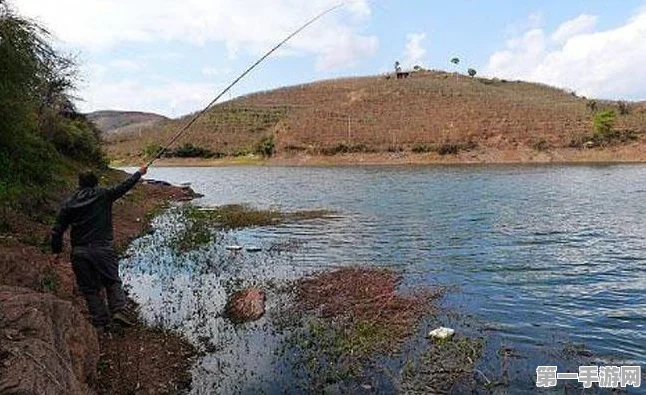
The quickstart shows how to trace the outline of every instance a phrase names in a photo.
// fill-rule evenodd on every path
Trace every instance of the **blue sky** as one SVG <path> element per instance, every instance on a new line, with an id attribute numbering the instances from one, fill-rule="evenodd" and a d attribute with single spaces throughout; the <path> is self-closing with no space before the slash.
<path id="1" fill-rule="evenodd" d="M 406 69 L 417 64 L 428 68 L 456 70 L 449 60 L 454 56 L 461 58 L 460 73 L 473 66 L 480 75 L 537 81 L 569 89 L 590 97 L 646 100 L 646 0 L 533 0 L 529 1 L 491 0 L 416 1 L 410 0 L 353 0 L 307 29 L 276 55 L 269 58 L 224 99 L 251 92 L 339 76 L 372 75 L 388 72 L 397 59 Z M 151 111 L 170 116 L 178 116 L 202 108 L 225 86 L 266 51 L 312 16 L 338 2 L 333 0 L 184 0 L 13 0 L 12 5 L 20 13 L 38 19 L 54 33 L 59 47 L 79 55 L 83 80 L 77 94 L 84 99 L 78 106 L 84 111 L 107 109 Z"/>

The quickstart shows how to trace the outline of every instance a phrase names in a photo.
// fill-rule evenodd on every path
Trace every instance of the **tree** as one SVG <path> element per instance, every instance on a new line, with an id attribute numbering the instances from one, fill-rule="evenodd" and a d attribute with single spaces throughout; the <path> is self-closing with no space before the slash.
<path id="1" fill-rule="evenodd" d="M 103 161 L 98 130 L 80 114 L 75 109 L 70 92 L 73 88 L 76 75 L 76 67 L 73 60 L 53 49 L 49 41 L 50 36 L 47 30 L 31 20 L 18 16 L 5 1 L 0 0 L 0 202 L 13 202 L 19 205 L 29 205 L 28 201 L 37 202 L 43 197 L 48 186 L 54 189 L 62 185 L 60 176 L 65 163 L 64 159 L 81 162 L 85 165 L 101 166 Z"/>
<path id="2" fill-rule="evenodd" d="M 401 68 L 400 63 L 399 61 L 396 61 L 394 65 L 396 73 L 397 73 L 401 72 Z"/>
<path id="3" fill-rule="evenodd" d="M 474 76 L 478 73 L 477 72 L 475 69 L 471 68 L 469 68 L 468 71 L 469 76 L 472 77 L 476 77 Z"/>
<path id="4" fill-rule="evenodd" d="M 459 66 L 460 60 L 458 57 L 454 57 L 450 60 L 451 62 L 451 63 L 455 65 L 456 71 L 456 72 L 458 71 L 457 68 L 458 64 Z M 456 73 L 456 77 L 457 79 L 457 75 Z"/>

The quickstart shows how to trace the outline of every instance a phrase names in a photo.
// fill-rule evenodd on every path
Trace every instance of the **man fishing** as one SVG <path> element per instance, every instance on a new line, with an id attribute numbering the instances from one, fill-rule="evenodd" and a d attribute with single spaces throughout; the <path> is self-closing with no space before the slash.
<path id="1" fill-rule="evenodd" d="M 93 172 L 84 172 L 79 174 L 77 190 L 68 198 L 62 204 L 51 234 L 51 251 L 59 257 L 63 248 L 63 236 L 67 228 L 71 225 L 72 265 L 78 287 L 85 297 L 94 326 L 102 332 L 107 331 L 112 320 L 123 326 L 132 326 L 133 324 L 124 314 L 126 300 L 118 270 L 118 258 L 113 246 L 112 204 L 134 187 L 147 170 L 147 166 L 142 166 L 139 170 L 121 183 L 111 188 L 98 188 L 98 179 Z M 100 293 L 105 288 L 111 317 Z"/>

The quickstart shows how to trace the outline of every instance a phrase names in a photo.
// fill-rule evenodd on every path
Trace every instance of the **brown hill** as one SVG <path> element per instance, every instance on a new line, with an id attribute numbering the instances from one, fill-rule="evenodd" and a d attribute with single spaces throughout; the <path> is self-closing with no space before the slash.
<path id="1" fill-rule="evenodd" d="M 88 119 L 94 123 L 103 134 L 138 132 L 140 129 L 149 127 L 160 121 L 169 119 L 163 116 L 151 113 L 122 111 L 98 111 L 87 114 Z"/>
<path id="2" fill-rule="evenodd" d="M 252 94 L 215 106 L 189 130 L 175 146 L 189 143 L 221 155 L 239 155 L 257 151 L 272 138 L 277 153 L 286 154 L 296 152 L 327 155 L 346 152 L 435 152 L 451 154 L 461 150 L 528 150 L 545 151 L 563 148 L 582 148 L 592 138 L 594 113 L 612 108 L 618 113 L 613 129 L 620 132 L 616 144 L 640 144 L 640 135 L 646 131 L 646 103 L 626 103 L 607 101 L 593 101 L 549 86 L 525 82 L 478 78 L 433 71 L 421 71 L 403 79 L 386 78 L 382 76 L 329 80 Z M 107 137 L 109 154 L 115 159 L 133 159 L 146 151 L 151 152 L 175 133 L 188 118 L 177 120 L 166 120 L 140 133 Z"/>

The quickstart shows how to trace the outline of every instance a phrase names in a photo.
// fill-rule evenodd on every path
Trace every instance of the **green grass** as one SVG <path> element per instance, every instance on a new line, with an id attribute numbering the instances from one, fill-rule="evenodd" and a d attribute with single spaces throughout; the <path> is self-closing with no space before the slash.
<path id="1" fill-rule="evenodd" d="M 277 225 L 281 223 L 316 219 L 329 217 L 333 212 L 325 210 L 314 210 L 291 212 L 282 212 L 278 210 L 270 210 L 256 209 L 246 205 L 233 204 L 207 209 L 191 206 L 183 207 L 181 214 L 186 227 L 173 244 L 174 249 L 180 252 L 193 250 L 211 242 L 215 233 L 222 230 L 233 230 L 252 227 Z"/>
<path id="2" fill-rule="evenodd" d="M 186 209 L 185 214 L 188 219 L 197 222 L 202 222 L 211 224 L 220 229 L 237 229 L 250 227 L 274 225 L 290 221 L 308 220 L 328 217 L 333 214 L 331 211 L 323 210 L 311 210 L 291 212 L 282 212 L 278 210 L 272 210 L 256 209 L 247 205 L 233 204 L 207 209 L 201 209 L 192 206 Z"/>

